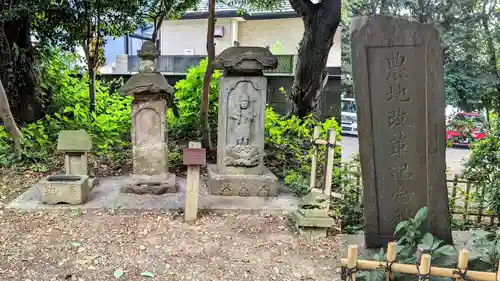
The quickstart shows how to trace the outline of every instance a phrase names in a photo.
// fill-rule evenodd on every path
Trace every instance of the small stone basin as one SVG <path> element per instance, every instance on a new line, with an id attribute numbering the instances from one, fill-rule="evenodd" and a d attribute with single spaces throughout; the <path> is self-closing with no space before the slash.
<path id="1" fill-rule="evenodd" d="M 79 205 L 86 202 L 91 188 L 88 175 L 74 176 L 76 175 L 52 175 L 44 178 L 38 183 L 38 187 L 41 197 L 41 203 L 53 205 L 60 203 L 66 203 L 74 205 Z"/>

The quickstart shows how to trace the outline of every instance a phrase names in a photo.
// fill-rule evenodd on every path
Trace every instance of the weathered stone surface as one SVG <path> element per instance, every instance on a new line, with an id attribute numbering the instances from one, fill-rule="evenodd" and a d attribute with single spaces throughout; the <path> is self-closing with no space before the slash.
<path id="1" fill-rule="evenodd" d="M 218 172 L 215 165 L 208 165 L 208 186 L 210 194 L 214 195 L 229 196 L 241 196 L 246 197 L 250 196 L 265 197 L 274 197 L 278 196 L 279 188 L 280 186 L 277 177 L 268 169 L 264 167 L 263 173 L 259 174 L 232 174 L 226 173 L 222 174 Z"/>
<path id="2" fill-rule="evenodd" d="M 160 185 L 154 184 L 148 189 L 144 188 L 145 182 L 143 181 L 138 182 L 130 186 L 124 187 L 123 190 L 137 190 L 137 193 L 154 193 L 164 189 L 173 190 L 175 185 L 175 176 L 168 173 L 168 152 L 166 122 L 167 100 L 174 91 L 173 87 L 169 85 L 166 79 L 156 70 L 154 60 L 160 55 L 154 44 L 150 42 L 145 42 L 139 54 L 141 61 L 140 72 L 130 78 L 120 91 L 125 94 L 134 96 L 132 104 L 132 139 L 133 161 L 133 174 L 137 177 L 154 177 L 160 180 L 153 180 Z M 173 178 L 174 184 L 170 184 Z M 145 180 L 149 183 L 149 178 Z"/>
<path id="3" fill-rule="evenodd" d="M 90 135 L 84 130 L 63 130 L 59 132 L 58 137 L 57 150 L 64 152 L 87 152 L 91 151 L 92 147 L 92 141 Z"/>
<path id="4" fill-rule="evenodd" d="M 88 157 L 87 153 L 65 153 L 65 173 L 68 175 L 87 175 L 88 173 Z"/>
<path id="5" fill-rule="evenodd" d="M 168 181 L 138 181 L 132 184 L 126 185 L 120 188 L 122 193 L 131 193 L 141 195 L 149 194 L 150 195 L 159 195 L 167 193 L 173 193 L 177 192 L 177 188 L 175 184 L 175 177 L 171 177 Z"/>
<path id="6" fill-rule="evenodd" d="M 267 48 L 259 47 L 240 47 L 236 46 L 225 49 L 214 61 L 213 64 L 214 68 L 226 71 L 225 75 L 252 74 L 262 75 L 262 70 L 269 69 L 275 69 L 278 65 L 277 57 L 272 54 Z"/>
<path id="7" fill-rule="evenodd" d="M 86 175 L 81 175 L 77 176 L 73 175 L 54 175 L 43 178 L 38 184 L 38 188 L 41 196 L 42 203 L 49 204 L 66 203 L 76 205 L 82 204 L 86 202 L 91 188 L 93 187 L 88 183 L 89 177 Z"/>
<path id="8" fill-rule="evenodd" d="M 264 165 L 264 138 L 267 82 L 267 78 L 262 74 L 262 70 L 273 66 L 276 59 L 267 49 L 255 47 L 231 47 L 221 53 L 215 62 L 216 67 L 226 69 L 224 75 L 220 80 L 220 87 L 218 121 L 217 158 L 217 167 L 209 167 L 209 189 L 212 194 L 217 195 L 258 196 L 277 196 L 279 185 L 276 178 Z"/>
<path id="9" fill-rule="evenodd" d="M 356 94 L 361 164 L 364 189 L 364 214 L 366 242 L 367 247 L 379 247 L 394 239 L 393 234 L 397 223 L 414 215 L 421 207 L 428 206 L 429 215 L 425 225 L 429 231 L 447 243 L 452 243 L 445 176 L 445 113 L 442 51 L 438 32 L 433 27 L 416 22 L 385 16 L 373 15 L 357 18 L 353 22 L 351 32 L 354 87 Z"/>
<path id="10" fill-rule="evenodd" d="M 219 98 L 217 167 L 218 171 L 222 173 L 261 174 L 263 170 L 264 144 L 264 131 L 266 91 L 267 82 L 265 76 L 256 76 L 252 77 L 223 77 L 220 82 L 221 94 Z"/>

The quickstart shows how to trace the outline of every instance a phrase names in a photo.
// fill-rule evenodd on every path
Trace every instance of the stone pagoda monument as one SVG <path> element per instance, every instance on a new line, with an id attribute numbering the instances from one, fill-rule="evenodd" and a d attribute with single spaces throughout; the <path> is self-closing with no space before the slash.
<path id="1" fill-rule="evenodd" d="M 133 171 L 135 183 L 122 187 L 122 192 L 141 194 L 160 194 L 170 192 L 177 192 L 174 175 L 168 172 L 168 153 L 166 120 L 167 110 L 167 101 L 173 93 L 174 89 L 156 68 L 155 59 L 160 55 L 154 43 L 147 41 L 143 45 L 139 55 L 141 61 L 139 73 L 131 77 L 120 89 L 123 94 L 133 96 L 132 109 L 132 136 L 133 162 Z"/>
<path id="2" fill-rule="evenodd" d="M 218 121 L 217 164 L 208 166 L 208 187 L 212 195 L 274 197 L 278 195 L 279 185 L 277 178 L 269 169 L 264 166 L 264 133 L 266 102 L 267 79 L 263 74 L 263 70 L 277 68 L 277 59 L 268 49 L 260 47 L 243 47 L 235 46 L 225 50 L 214 60 L 214 68 L 223 70 L 224 74 L 220 81 L 220 88 Z"/>

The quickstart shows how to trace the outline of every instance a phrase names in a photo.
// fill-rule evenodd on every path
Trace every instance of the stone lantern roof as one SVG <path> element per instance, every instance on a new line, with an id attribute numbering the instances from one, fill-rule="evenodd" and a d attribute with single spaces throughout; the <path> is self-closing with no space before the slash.
<path id="1" fill-rule="evenodd" d="M 213 65 L 215 69 L 224 70 L 226 75 L 242 75 L 240 74 L 262 75 L 262 71 L 268 69 L 275 69 L 278 65 L 278 60 L 276 56 L 271 53 L 269 49 L 262 47 L 243 47 L 235 46 L 226 49 L 214 60 Z"/>
<path id="2" fill-rule="evenodd" d="M 92 143 L 91 138 L 88 133 L 84 130 L 63 130 L 59 132 L 58 137 L 57 150 L 64 152 L 80 152 L 82 153 L 91 151 L 92 147 Z"/>
<path id="3" fill-rule="evenodd" d="M 155 60 L 160 54 L 153 42 L 147 41 L 142 46 L 141 50 L 138 55 L 141 59 L 141 63 L 139 73 L 131 77 L 118 91 L 124 95 L 143 96 L 167 96 L 174 93 L 174 87 L 170 85 L 166 79 L 156 68 Z"/>

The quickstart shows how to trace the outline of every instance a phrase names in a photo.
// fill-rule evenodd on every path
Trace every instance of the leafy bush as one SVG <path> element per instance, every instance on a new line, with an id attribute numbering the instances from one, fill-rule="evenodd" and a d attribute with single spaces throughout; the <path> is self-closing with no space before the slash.
<path id="1" fill-rule="evenodd" d="M 490 131 L 485 139 L 473 144 L 470 157 L 466 163 L 463 172 L 464 177 L 468 180 L 481 187 L 485 187 L 485 201 L 488 205 L 488 207 L 496 213 L 500 213 L 500 119 L 495 118 L 492 122 Z"/>
<path id="2" fill-rule="evenodd" d="M 337 144 L 341 141 L 340 128 L 334 118 L 330 118 L 324 122 L 317 122 L 311 115 L 301 120 L 295 116 L 283 116 L 275 113 L 271 107 L 267 106 L 266 111 L 265 134 L 265 139 L 267 155 L 265 160 L 269 167 L 280 177 L 285 179 L 285 183 L 291 187 L 298 195 L 304 195 L 307 191 L 309 184 L 309 177 L 311 169 L 312 145 L 312 133 L 315 126 L 321 126 L 320 139 L 328 139 L 327 134 L 330 128 L 335 130 Z M 324 175 L 326 150 L 326 146 L 320 145 L 318 151 L 318 168 L 317 166 L 318 175 L 317 179 L 321 179 L 321 175 Z M 335 168 L 334 173 L 333 186 L 339 186 L 340 170 Z M 335 155 L 340 156 L 342 148 L 338 145 L 335 148 Z"/>
<path id="3" fill-rule="evenodd" d="M 427 246 L 431 249 L 432 262 L 433 266 L 451 266 L 449 257 L 455 256 L 458 253 L 452 245 L 443 244 L 443 241 L 434 236 L 430 233 L 425 233 L 421 231 L 421 226 L 426 219 L 428 211 L 427 207 L 422 207 L 417 213 L 414 218 L 399 222 L 393 234 L 401 236 L 397 242 L 396 253 L 396 262 L 406 264 L 416 264 L 416 257 L 417 245 L 423 244 Z M 385 280 L 385 271 L 363 271 L 356 276 L 361 280 L 374 281 Z M 384 262 L 386 261 L 386 254 L 382 247 L 378 253 L 371 257 L 374 260 Z M 415 275 L 406 275 L 399 273 L 395 273 L 396 280 L 406 281 L 415 280 Z M 432 276 L 429 280 L 435 281 L 440 280 L 450 280 L 439 277 Z"/>
<path id="4" fill-rule="evenodd" d="M 199 66 L 193 67 L 189 69 L 185 79 L 178 81 L 175 86 L 175 100 L 181 116 L 176 117 L 169 111 L 168 119 L 169 133 L 178 138 L 195 138 L 200 137 L 199 132 L 199 127 L 201 104 L 203 88 L 203 82 L 207 61 L 206 59 L 201 62 Z M 217 69 L 212 76 L 209 95 L 209 124 L 212 131 L 212 136 L 216 136 L 217 121 L 219 86 L 219 79 L 222 74 Z"/>
<path id="5" fill-rule="evenodd" d="M 80 70 L 76 65 L 76 57 L 61 52 L 61 56 L 50 57 L 51 61 L 44 63 L 43 79 L 42 90 L 51 91 L 52 101 L 51 107 L 52 115 L 48 114 L 42 119 L 27 125 L 21 128 L 24 139 L 24 146 L 21 155 L 17 156 L 13 153 L 11 141 L 4 129 L 0 130 L 0 165 L 26 165 L 33 169 L 43 171 L 49 170 L 59 131 L 64 130 L 84 129 L 91 135 L 94 146 L 94 153 L 109 158 L 110 162 L 120 162 L 128 158 L 130 143 L 130 111 L 131 97 L 124 97 L 114 93 L 110 93 L 106 85 L 97 81 L 96 86 L 96 96 L 97 104 L 95 113 L 90 114 L 88 106 L 89 102 L 88 95 L 88 76 L 80 74 Z"/>

